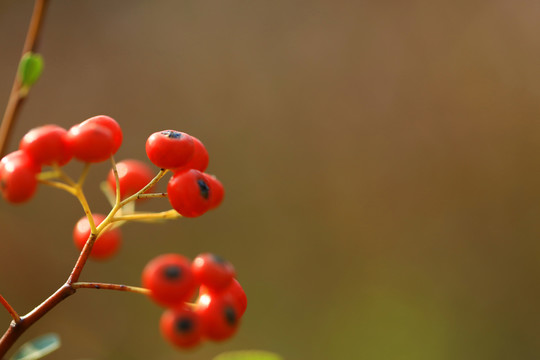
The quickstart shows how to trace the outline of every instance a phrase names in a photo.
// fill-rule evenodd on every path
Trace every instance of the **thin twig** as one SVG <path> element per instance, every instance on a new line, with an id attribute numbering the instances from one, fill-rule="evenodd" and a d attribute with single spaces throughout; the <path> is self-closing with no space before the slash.
<path id="1" fill-rule="evenodd" d="M 72 284 L 72 287 L 75 289 L 83 288 L 111 290 L 122 291 L 137 293 L 147 295 L 151 292 L 149 289 L 139 287 L 117 284 L 104 283 L 92 282 L 77 282 Z"/>
<path id="2" fill-rule="evenodd" d="M 17 117 L 17 115 L 26 97 L 21 96 L 20 90 L 21 88 L 21 81 L 18 74 L 16 74 L 12 87 L 8 102 L 0 127 L 0 157 L 4 155 L 11 132 L 12 127 Z M 45 12 L 49 1 L 47 0 L 36 0 L 32 16 L 23 48 L 22 55 L 23 55 L 29 52 L 36 52 L 38 45 L 38 40 L 42 26 Z"/>
<path id="3" fill-rule="evenodd" d="M 168 196 L 168 194 L 166 193 L 150 193 L 148 194 L 139 194 L 137 197 L 137 199 L 156 198 L 163 198 Z"/>
<path id="4" fill-rule="evenodd" d="M 15 323 L 19 323 L 21 320 L 19 315 L 7 301 L 4 297 L 0 295 L 0 302 L 6 309 L 12 317 L 15 322 Z"/>

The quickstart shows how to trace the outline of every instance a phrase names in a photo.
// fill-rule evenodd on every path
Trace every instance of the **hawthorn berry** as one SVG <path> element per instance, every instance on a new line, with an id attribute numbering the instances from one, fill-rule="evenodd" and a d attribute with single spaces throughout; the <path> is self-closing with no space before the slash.
<path id="1" fill-rule="evenodd" d="M 23 150 L 18 150 L 3 157 L 0 163 L 0 191 L 2 195 L 8 202 L 15 203 L 21 203 L 29 200 L 35 193 L 37 186 L 37 176 L 41 169 L 39 165 L 35 163 L 33 159 Z"/>
<path id="2" fill-rule="evenodd" d="M 204 174 L 207 180 L 207 182 L 210 188 L 211 194 L 210 209 L 213 209 L 219 206 L 223 200 L 224 196 L 224 188 L 222 184 L 215 176 L 211 175 L 204 173 L 206 174 Z"/>
<path id="3" fill-rule="evenodd" d="M 156 132 L 149 136 L 146 143 L 146 153 L 151 162 L 161 169 L 173 169 L 181 167 L 187 164 L 192 159 L 194 152 L 194 142 L 192 137 L 185 133 L 173 130 L 163 130 L 165 131 Z"/>
<path id="4" fill-rule="evenodd" d="M 196 313 L 200 316 L 202 325 L 202 331 L 204 336 L 211 340 L 217 341 L 224 340 L 232 336 L 237 330 L 241 317 L 240 315 L 241 311 L 239 302 L 229 293 L 226 292 L 222 293 L 208 293 L 200 296 L 197 303 L 196 309 Z"/>
<path id="5" fill-rule="evenodd" d="M 170 307 L 174 307 L 191 298 L 195 291 L 197 285 L 191 269 L 191 263 L 186 257 L 176 254 L 164 254 L 155 258 L 148 263 L 143 270 L 142 277 L 142 283 L 144 287 L 150 289 L 150 296 L 154 301 L 163 306 Z"/>
<path id="6" fill-rule="evenodd" d="M 93 245 L 90 255 L 92 258 L 100 260 L 109 258 L 117 253 L 122 243 L 122 236 L 119 228 L 115 228 L 101 233 Z M 83 216 L 76 224 L 73 231 L 73 239 L 76 246 L 79 250 L 82 250 L 88 239 L 91 233 L 90 225 L 87 217 Z M 94 214 L 92 215 L 95 225 L 97 226 L 107 217 L 102 214 Z"/>
<path id="7" fill-rule="evenodd" d="M 214 200 L 214 193 L 210 185 L 212 181 L 209 176 L 197 170 L 192 169 L 188 171 L 176 174 L 171 177 L 168 183 L 167 190 L 169 200 L 173 208 L 180 214 L 185 217 L 196 217 L 202 215 L 211 208 Z"/>
<path id="8" fill-rule="evenodd" d="M 137 160 L 124 160 L 116 164 L 119 180 L 121 198 L 125 198 L 139 191 L 151 181 L 154 176 L 153 172 L 147 164 Z M 116 181 L 113 170 L 111 169 L 107 178 L 107 182 L 110 188 L 114 191 L 116 191 Z"/>
<path id="9" fill-rule="evenodd" d="M 112 118 L 108 116 L 103 115 L 99 115 L 90 118 L 82 122 L 81 125 L 90 124 L 96 124 L 107 128 L 111 131 L 113 138 L 113 145 L 114 143 L 112 154 L 116 153 L 120 147 L 122 143 L 123 139 L 123 134 L 120 126 L 117 121 Z"/>
<path id="10" fill-rule="evenodd" d="M 112 155 L 113 155 L 115 146 L 113 134 L 107 127 L 94 123 L 81 123 L 70 128 L 66 137 L 68 146 L 74 157 L 82 162 L 93 163 L 100 162 L 106 160 Z"/>
<path id="11" fill-rule="evenodd" d="M 194 148 L 193 157 L 183 166 L 171 170 L 175 173 L 186 171 L 192 169 L 198 170 L 204 172 L 208 166 L 209 160 L 209 156 L 207 151 L 205 147 L 202 142 L 198 139 L 192 136 L 194 144 Z"/>
<path id="12" fill-rule="evenodd" d="M 26 134 L 24 136 L 20 142 L 19 148 L 27 153 L 36 163 L 44 165 L 51 165 L 55 163 L 60 166 L 67 164 L 72 157 L 72 154 L 69 150 L 66 139 L 67 131 L 62 127 L 55 125 L 45 125 L 31 130 Z"/>
<path id="13" fill-rule="evenodd" d="M 235 275 L 235 269 L 231 263 L 219 256 L 209 253 L 199 254 L 193 261 L 192 268 L 196 281 L 212 290 L 218 290 L 227 288 L 231 283 Z"/>
<path id="14" fill-rule="evenodd" d="M 227 288 L 220 290 L 213 290 L 204 285 L 201 286 L 199 290 L 199 296 L 207 295 L 214 296 L 218 296 L 223 293 L 228 293 L 234 298 L 238 305 L 239 312 L 237 316 L 242 317 L 245 312 L 247 308 L 247 297 L 244 290 L 240 284 L 237 279 L 233 279 L 229 286 Z"/>
<path id="15" fill-rule="evenodd" d="M 202 339 L 202 330 L 200 318 L 196 312 L 186 305 L 181 306 L 173 309 L 167 309 L 162 315 L 160 321 L 160 329 L 163 336 L 170 342 L 176 346 L 182 348 L 190 348 L 199 344 Z"/>

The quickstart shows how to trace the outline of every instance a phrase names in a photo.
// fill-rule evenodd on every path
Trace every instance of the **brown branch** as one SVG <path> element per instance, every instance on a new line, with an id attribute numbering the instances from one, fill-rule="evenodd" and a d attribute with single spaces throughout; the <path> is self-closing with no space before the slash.
<path id="1" fill-rule="evenodd" d="M 7 301 L 4 297 L 0 295 L 0 302 L 6 309 L 10 314 L 15 322 L 15 323 L 20 322 L 21 319 L 20 318 L 18 314 L 13 308 Z"/>
<path id="2" fill-rule="evenodd" d="M 149 289 L 138 287 L 119 284 L 102 283 L 94 282 L 78 282 L 71 284 L 74 289 L 84 288 L 93 289 L 97 289 L 112 290 L 130 292 L 142 294 L 147 295 L 151 292 Z"/>
<path id="3" fill-rule="evenodd" d="M 24 101 L 25 97 L 20 95 L 21 83 L 18 73 L 16 74 L 8 102 L 0 127 L 0 157 L 4 155 L 11 132 L 12 126 Z M 45 12 L 49 1 L 47 0 L 36 0 L 32 16 L 23 48 L 22 56 L 28 52 L 35 52 L 37 48 L 40 32 L 42 25 Z"/>
<path id="4" fill-rule="evenodd" d="M 0 359 L 4 359 L 6 353 L 20 336 L 33 324 L 41 318 L 62 301 L 68 297 L 75 293 L 76 289 L 73 285 L 78 279 L 87 260 L 97 237 L 95 234 L 91 234 L 82 250 L 76 263 L 68 279 L 56 292 L 26 315 L 20 317 L 20 321 L 11 323 L 9 327 L 0 340 Z"/>

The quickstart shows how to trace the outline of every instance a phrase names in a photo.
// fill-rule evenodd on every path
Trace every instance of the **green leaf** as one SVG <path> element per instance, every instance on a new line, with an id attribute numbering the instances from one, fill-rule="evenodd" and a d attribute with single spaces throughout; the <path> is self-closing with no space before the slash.
<path id="1" fill-rule="evenodd" d="M 19 66 L 19 75 L 21 80 L 22 86 L 28 88 L 32 86 L 39 78 L 43 70 L 43 60 L 41 55 L 28 52 L 22 56 Z"/>
<path id="2" fill-rule="evenodd" d="M 246 350 L 244 351 L 236 351 L 223 353 L 215 357 L 213 360 L 284 360 L 281 356 L 270 352 L 257 350 Z"/>
<path id="3" fill-rule="evenodd" d="M 50 333 L 34 339 L 22 345 L 17 352 L 10 360 L 33 360 L 42 358 L 47 355 L 59 348 L 61 344 L 58 334 Z"/>

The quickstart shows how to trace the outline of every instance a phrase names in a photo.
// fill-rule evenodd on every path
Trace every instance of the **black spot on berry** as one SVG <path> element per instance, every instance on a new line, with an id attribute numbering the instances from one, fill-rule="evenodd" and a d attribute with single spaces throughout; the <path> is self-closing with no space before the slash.
<path id="1" fill-rule="evenodd" d="M 182 270 L 179 266 L 175 265 L 167 265 L 163 270 L 163 274 L 167 280 L 175 280 L 181 277 L 182 275 Z"/>
<path id="2" fill-rule="evenodd" d="M 224 258 L 218 255 L 213 254 L 211 255 L 214 262 L 220 264 L 220 265 L 224 265 L 228 262 Z"/>
<path id="3" fill-rule="evenodd" d="M 161 134 L 169 138 L 178 139 L 179 139 L 183 136 L 182 135 L 180 132 L 171 130 L 166 130 L 168 131 L 162 131 Z"/>
<path id="4" fill-rule="evenodd" d="M 199 187 L 200 194 L 203 198 L 207 200 L 209 197 L 210 189 L 207 183 L 202 179 L 198 179 L 197 182 L 197 183 Z"/>
<path id="5" fill-rule="evenodd" d="M 226 306 L 223 311 L 224 317 L 228 325 L 233 326 L 236 324 L 237 320 L 237 316 L 236 312 L 233 307 L 229 306 Z"/>
<path id="6" fill-rule="evenodd" d="M 175 323 L 175 327 L 176 331 L 183 334 L 191 332 L 193 330 L 194 326 L 193 320 L 189 318 L 185 317 L 180 317 L 176 319 Z"/>

